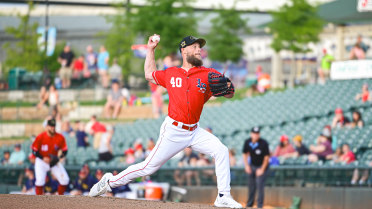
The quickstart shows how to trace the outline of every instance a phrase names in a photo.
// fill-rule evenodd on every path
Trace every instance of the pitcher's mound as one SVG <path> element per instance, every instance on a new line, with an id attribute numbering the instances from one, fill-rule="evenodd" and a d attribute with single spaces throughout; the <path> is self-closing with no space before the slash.
<path id="1" fill-rule="evenodd" d="M 215 209 L 217 208 L 211 205 L 192 203 L 185 203 L 163 202 L 159 201 L 137 200 L 132 200 L 119 198 L 109 197 L 96 197 L 96 198 L 81 196 L 59 196 L 55 195 L 51 196 L 42 195 L 44 196 L 28 195 L 18 195 L 0 194 L 0 208 L 15 209 L 23 208 L 32 209 L 48 208 L 49 209 L 70 209 L 74 208 L 81 209 L 103 209 L 107 208 L 112 209 L 116 208 L 125 209 L 143 209 L 166 208 L 192 209 L 196 208 L 201 209 Z"/>

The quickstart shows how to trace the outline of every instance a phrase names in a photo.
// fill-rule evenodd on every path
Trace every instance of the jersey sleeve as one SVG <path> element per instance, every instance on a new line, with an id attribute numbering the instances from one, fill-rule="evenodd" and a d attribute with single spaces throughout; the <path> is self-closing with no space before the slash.
<path id="1" fill-rule="evenodd" d="M 37 136 L 31 146 L 31 149 L 34 151 L 41 151 L 39 150 L 40 148 L 41 134 Z"/>
<path id="2" fill-rule="evenodd" d="M 166 88 L 166 84 L 165 80 L 166 74 L 166 70 L 163 70 L 159 71 L 154 71 L 152 74 L 153 77 L 156 83 L 157 84 L 162 86 Z"/>

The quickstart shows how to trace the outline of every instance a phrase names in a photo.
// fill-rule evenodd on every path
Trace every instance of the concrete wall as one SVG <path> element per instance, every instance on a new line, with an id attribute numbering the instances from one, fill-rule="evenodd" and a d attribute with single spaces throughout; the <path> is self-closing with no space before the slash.
<path id="1" fill-rule="evenodd" d="M 329 187 L 321 188 L 277 187 L 265 187 L 265 200 L 264 205 L 268 206 L 289 208 L 291 205 L 293 196 L 301 197 L 302 200 L 300 209 L 347 209 L 351 208 L 360 209 L 365 209 L 372 208 L 372 188 L 355 188 Z M 187 187 L 188 192 L 184 198 L 184 202 L 193 202 L 198 203 L 213 204 L 217 195 L 217 188 L 212 186 L 208 187 Z M 247 187 L 233 187 L 231 191 L 234 198 L 245 206 L 247 201 L 248 193 Z"/>

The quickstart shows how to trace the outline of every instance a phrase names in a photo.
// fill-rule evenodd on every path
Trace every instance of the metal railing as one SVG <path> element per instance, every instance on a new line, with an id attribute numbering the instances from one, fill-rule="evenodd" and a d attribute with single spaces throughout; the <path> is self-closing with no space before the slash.
<path id="1" fill-rule="evenodd" d="M 372 167 L 362 166 L 323 166 L 321 167 L 308 165 L 306 166 L 276 166 L 270 168 L 267 181 L 267 186 L 297 186 L 302 187 L 317 186 L 350 186 L 352 175 L 355 169 L 366 170 L 371 174 Z M 216 183 L 213 177 L 209 175 L 206 175 L 206 171 L 214 170 L 214 167 L 190 167 L 186 168 L 168 167 L 163 167 L 151 176 L 152 181 L 167 182 L 172 185 L 176 185 L 174 178 L 174 173 L 177 169 L 182 173 L 186 171 L 197 171 L 202 186 L 209 185 L 215 185 Z M 0 166 L 0 184 L 14 185 L 18 184 L 22 181 L 24 170 L 28 165 L 24 165 L 22 166 Z M 245 172 L 243 167 L 233 167 L 231 170 L 231 186 L 242 186 L 247 184 L 247 175 Z M 92 166 L 91 168 L 92 175 L 98 168 L 106 172 L 111 172 L 115 170 L 120 171 L 124 170 L 127 167 L 101 166 Z M 72 181 L 77 178 L 81 166 L 75 166 L 67 165 L 66 168 Z M 365 186 L 371 186 L 371 175 Z M 194 177 L 192 180 L 193 185 L 197 184 Z"/>

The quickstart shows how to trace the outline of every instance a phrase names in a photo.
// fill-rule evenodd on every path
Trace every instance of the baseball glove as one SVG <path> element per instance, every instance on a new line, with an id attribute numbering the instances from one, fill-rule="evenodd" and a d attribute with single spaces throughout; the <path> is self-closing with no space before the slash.
<path id="1" fill-rule="evenodd" d="M 57 156 L 53 155 L 50 155 L 50 167 L 52 167 L 56 165 L 59 161 L 60 160 Z"/>
<path id="2" fill-rule="evenodd" d="M 234 87 L 232 83 L 229 78 L 226 77 L 222 74 L 211 72 L 209 72 L 208 77 L 208 82 L 213 96 L 217 97 L 224 96 L 229 94 L 234 93 Z"/>

